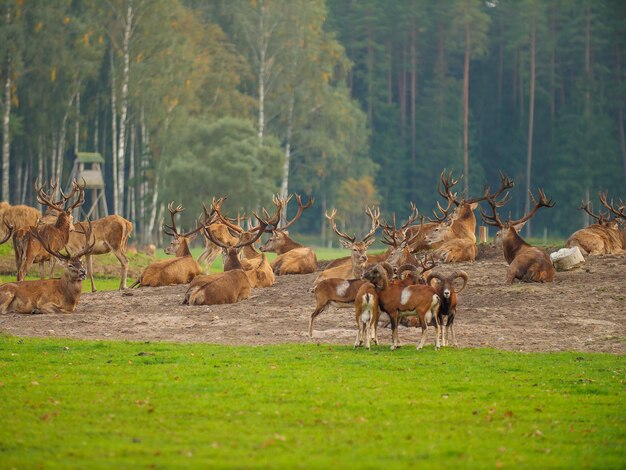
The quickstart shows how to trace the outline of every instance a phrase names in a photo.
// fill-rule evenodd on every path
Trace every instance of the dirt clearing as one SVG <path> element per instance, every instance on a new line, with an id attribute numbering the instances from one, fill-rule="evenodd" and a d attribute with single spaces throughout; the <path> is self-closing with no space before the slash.
<path id="1" fill-rule="evenodd" d="M 214 306 L 181 306 L 186 289 L 185 285 L 83 294 L 75 314 L 41 315 L 0 314 L 0 331 L 13 335 L 24 336 L 143 341 L 201 342 L 235 345 L 254 345 L 288 343 L 313 343 L 353 344 L 356 332 L 352 309 L 331 307 L 316 319 L 313 339 L 307 336 L 308 321 L 315 305 L 314 294 L 308 291 L 316 274 L 278 277 L 274 287 L 254 290 L 251 298 L 234 305 Z M 563 351 L 567 350 L 626 353 L 626 257 L 608 256 L 589 258 L 583 267 L 569 272 L 557 273 L 556 281 L 548 284 L 504 283 L 506 264 L 500 254 L 486 248 L 476 262 L 443 266 L 442 271 L 465 270 L 469 276 L 468 287 L 460 294 L 456 325 L 459 347 L 489 347 L 519 351 Z M 416 347 L 418 330 L 400 327 L 400 339 L 405 347 Z M 381 344 L 387 347 L 391 341 L 390 329 L 381 329 L 380 334 Z M 427 345 L 434 345 L 434 329 L 430 327 Z"/>

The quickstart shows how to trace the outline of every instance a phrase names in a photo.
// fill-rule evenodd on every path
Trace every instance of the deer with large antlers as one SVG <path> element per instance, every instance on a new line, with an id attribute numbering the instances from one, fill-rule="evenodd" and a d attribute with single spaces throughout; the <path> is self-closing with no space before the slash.
<path id="1" fill-rule="evenodd" d="M 84 249 L 72 255 L 66 255 L 51 246 L 50 239 L 43 236 L 35 229 L 31 229 L 30 234 L 36 240 L 53 256 L 59 259 L 66 266 L 61 279 L 56 279 L 29 281 L 21 281 L 0 285 L 0 313 L 37 313 L 41 314 L 50 313 L 71 313 L 75 311 L 82 291 L 82 282 L 86 277 L 86 272 L 82 265 L 80 258 L 93 248 L 93 241 L 91 241 L 91 227 L 90 224 L 82 235 L 86 240 Z"/>
<path id="2" fill-rule="evenodd" d="M 174 208 L 174 202 L 169 202 L 168 207 L 171 218 L 172 225 L 162 224 L 164 233 L 173 237 L 171 243 L 164 250 L 166 254 L 175 255 L 174 258 L 156 261 L 147 266 L 139 277 L 130 287 L 141 286 L 155 287 L 178 284 L 186 284 L 202 272 L 200 265 L 193 257 L 189 248 L 189 244 L 200 230 L 202 230 L 205 225 L 199 222 L 197 228 L 184 234 L 180 233 L 176 226 L 175 215 L 185 210 L 181 204 Z"/>
<path id="3" fill-rule="evenodd" d="M 22 282 L 33 262 L 40 262 L 40 275 L 42 275 L 42 262 L 50 259 L 50 250 L 45 250 L 40 241 L 40 238 L 45 240 L 51 250 L 57 252 L 63 249 L 68 242 L 70 234 L 74 229 L 72 211 L 84 203 L 84 193 L 85 183 L 80 184 L 73 180 L 71 192 L 67 196 L 60 190 L 61 200 L 55 202 L 53 198 L 58 186 L 58 181 L 50 184 L 52 190 L 48 194 L 37 180 L 35 186 L 38 202 L 51 208 L 58 214 L 54 223 L 42 223 L 28 229 L 16 230 L 13 235 L 13 240 L 17 270 L 17 280 Z M 76 199 L 71 205 L 70 202 L 78 192 Z M 39 238 L 35 237 L 32 233 L 37 233 Z"/>
<path id="4" fill-rule="evenodd" d="M 213 242 L 212 239 L 218 239 L 222 244 L 231 245 L 238 243 L 240 236 L 244 231 L 240 225 L 234 223 L 230 220 L 225 218 L 222 220 L 213 220 L 206 230 L 202 231 L 205 242 L 205 248 L 198 258 L 198 264 L 205 263 L 207 272 L 209 272 L 211 263 L 223 252 L 222 247 Z M 211 205 L 211 211 L 209 211 L 203 203 L 204 213 L 206 220 L 215 219 L 215 210 L 221 211 L 221 207 L 226 198 L 224 197 L 217 198 L 213 197 Z M 208 237 L 207 233 L 211 233 L 211 238 Z"/>
<path id="5" fill-rule="evenodd" d="M 314 282 L 313 289 L 323 280 L 332 278 L 347 279 L 360 279 L 368 262 L 367 251 L 370 245 L 375 241 L 374 237 L 375 233 L 379 226 L 380 211 L 368 207 L 365 212 L 371 221 L 371 227 L 369 231 L 361 240 L 357 240 L 356 235 L 351 236 L 339 230 L 335 224 L 336 209 L 333 209 L 330 214 L 326 213 L 326 216 L 334 232 L 339 236 L 340 242 L 344 248 L 351 250 L 351 263 L 348 265 L 344 265 L 328 268 L 319 274 Z"/>
<path id="6" fill-rule="evenodd" d="M 532 246 L 520 237 L 518 232 L 528 220 L 534 216 L 540 207 L 552 208 L 555 203 L 547 198 L 542 190 L 538 189 L 539 201 L 530 193 L 530 197 L 534 206 L 528 213 L 521 218 L 516 220 L 509 219 L 503 222 L 497 214 L 497 210 L 509 202 L 510 198 L 506 195 L 499 201 L 494 198 L 488 198 L 487 202 L 491 206 L 492 214 L 488 215 L 481 210 L 481 216 L 486 224 L 497 227 L 499 231 L 496 235 L 496 244 L 502 243 L 504 258 L 508 264 L 506 280 L 509 285 L 515 279 L 526 282 L 550 282 L 554 280 L 556 271 L 547 253 L 540 248 Z"/>
<path id="7" fill-rule="evenodd" d="M 452 178 L 452 172 L 447 173 L 444 169 L 437 187 L 439 194 L 448 201 L 446 209 L 438 203 L 438 210 L 442 213 L 442 217 L 434 214 L 437 225 L 431 229 L 429 233 L 423 236 L 419 233 L 415 235 L 415 240 L 422 239 L 430 249 L 435 249 L 435 256 L 443 263 L 469 261 L 474 261 L 477 254 L 476 238 L 475 234 L 476 226 L 476 218 L 474 212 L 479 202 L 500 197 L 506 191 L 514 186 L 513 181 L 503 173 L 500 174 L 500 187 L 495 193 L 491 193 L 489 187 L 485 186 L 482 197 L 456 199 L 456 193 L 452 193 L 452 188 L 461 180 L 463 176 L 456 179 Z M 415 241 L 408 242 L 413 245 Z"/>
<path id="8" fill-rule="evenodd" d="M 270 263 L 275 274 L 281 275 L 292 274 L 303 274 L 312 273 L 317 270 L 317 259 L 315 254 L 311 248 L 306 247 L 290 238 L 287 231 L 300 216 L 304 210 L 310 207 L 314 201 L 312 198 L 305 204 L 303 204 L 300 196 L 296 194 L 296 198 L 298 205 L 298 210 L 295 216 L 289 221 L 280 227 L 275 228 L 270 236 L 264 244 L 260 246 L 260 251 L 265 252 L 275 252 L 278 256 Z M 285 200 L 278 197 L 274 197 L 274 204 L 286 207 L 292 196 L 288 196 Z"/>
<path id="9" fill-rule="evenodd" d="M 607 192 L 599 193 L 599 199 L 602 204 L 608 211 L 598 215 L 594 214 L 589 201 L 586 203 L 582 202 L 580 208 L 596 220 L 596 223 L 575 232 L 570 236 L 566 243 L 566 247 L 571 247 L 578 246 L 583 255 L 626 254 L 626 202 L 620 200 L 620 204 L 616 207 L 612 200 L 609 204 L 607 197 Z"/>

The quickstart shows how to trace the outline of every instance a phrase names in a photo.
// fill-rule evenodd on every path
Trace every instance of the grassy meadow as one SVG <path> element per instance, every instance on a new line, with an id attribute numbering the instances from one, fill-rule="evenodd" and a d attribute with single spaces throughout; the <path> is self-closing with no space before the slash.
<path id="1" fill-rule="evenodd" d="M 434 350 L 431 346 L 418 353 L 411 346 L 393 352 L 382 346 L 369 351 L 344 346 L 292 345 L 254 347 L 230 347 L 202 344 L 103 342 L 1 337 L 0 345 L 0 468 L 169 468 L 180 467 L 213 468 L 580 468 L 622 468 L 626 459 L 626 403 L 624 399 L 625 362 L 623 357 L 583 353 L 524 354 L 492 350 Z"/>

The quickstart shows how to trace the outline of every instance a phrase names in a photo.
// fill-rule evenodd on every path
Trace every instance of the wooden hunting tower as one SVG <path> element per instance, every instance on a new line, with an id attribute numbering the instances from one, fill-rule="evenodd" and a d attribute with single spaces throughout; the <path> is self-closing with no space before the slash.
<path id="1" fill-rule="evenodd" d="M 108 210 L 105 193 L 105 186 L 102 168 L 104 161 L 103 157 L 99 153 L 93 152 L 76 152 L 74 162 L 68 185 L 68 187 L 75 178 L 79 183 L 86 182 L 85 188 L 86 202 L 80 209 L 85 214 L 85 218 L 89 218 L 94 220 L 108 215 Z"/>

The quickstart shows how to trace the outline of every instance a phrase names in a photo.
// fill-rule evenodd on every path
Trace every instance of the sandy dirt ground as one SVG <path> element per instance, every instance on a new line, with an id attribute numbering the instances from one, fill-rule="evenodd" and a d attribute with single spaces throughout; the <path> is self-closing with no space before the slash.
<path id="1" fill-rule="evenodd" d="M 308 321 L 315 305 L 314 295 L 309 290 L 316 274 L 277 277 L 274 287 L 253 290 L 252 297 L 237 304 L 217 306 L 186 306 L 181 304 L 186 290 L 185 285 L 83 294 L 75 314 L 29 315 L 10 314 L 0 315 L 0 332 L 20 336 L 139 341 L 201 342 L 234 345 L 254 345 L 288 343 L 311 343 L 353 344 L 356 332 L 353 309 L 330 307 L 315 320 L 313 339 L 307 336 Z M 518 351 L 592 351 L 624 354 L 626 349 L 626 257 L 608 256 L 589 258 L 583 267 L 569 272 L 558 273 L 555 282 L 546 284 L 526 283 L 504 284 L 506 264 L 500 252 L 490 247 L 482 248 L 477 262 L 442 266 L 442 272 L 464 269 L 469 275 L 468 287 L 459 294 L 458 316 L 455 322 L 459 346 L 468 348 L 487 347 Z M 419 334 L 417 329 L 400 327 L 399 335 L 404 347 L 415 347 Z M 386 347 L 392 342 L 389 328 L 380 330 L 381 344 Z M 434 329 L 430 327 L 428 345 L 434 345 Z"/>

